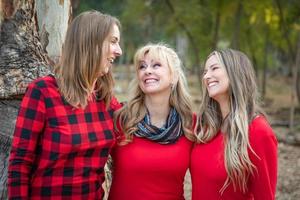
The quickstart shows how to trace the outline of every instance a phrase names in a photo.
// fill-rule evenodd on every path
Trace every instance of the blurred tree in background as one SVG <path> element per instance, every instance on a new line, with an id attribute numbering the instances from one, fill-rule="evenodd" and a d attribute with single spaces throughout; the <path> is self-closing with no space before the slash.
<path id="1" fill-rule="evenodd" d="M 122 43 L 124 51 L 124 55 L 119 62 L 123 64 L 128 64 L 132 63 L 133 54 L 138 47 L 149 42 L 165 42 L 176 48 L 184 63 L 188 70 L 197 73 L 201 76 L 200 68 L 209 52 L 217 48 L 231 48 L 238 49 L 246 53 L 252 60 L 257 74 L 259 78 L 259 86 L 264 98 L 266 91 L 266 83 L 268 74 L 280 74 L 295 79 L 292 86 L 295 91 L 295 98 L 299 105 L 300 99 L 300 66 L 296 64 L 298 47 L 297 44 L 300 39 L 300 4 L 298 0 L 254 0 L 250 1 L 240 0 L 126 0 L 119 1 L 115 0 L 87 0 L 80 2 L 79 6 L 75 9 L 74 13 L 77 14 L 85 10 L 94 9 L 114 15 L 119 18 L 122 24 Z"/>
<path id="2" fill-rule="evenodd" d="M 94 9 L 114 15 L 119 18 L 123 26 L 122 31 L 123 34 L 122 41 L 125 54 L 120 62 L 123 63 L 131 63 L 133 54 L 137 47 L 146 43 L 159 41 L 168 43 L 175 47 L 180 54 L 187 68 L 194 71 L 199 72 L 199 68 L 210 51 L 214 49 L 227 47 L 239 49 L 250 56 L 258 73 L 262 72 L 261 90 L 264 95 L 265 89 L 266 76 L 268 72 L 281 73 L 285 75 L 291 75 L 293 66 L 295 65 L 297 48 L 297 40 L 300 30 L 300 4 L 298 0 L 255 0 L 251 1 L 237 0 L 189 0 L 185 1 L 177 0 L 124 0 L 120 1 L 114 0 L 87 0 L 80 2 L 79 6 L 74 10 L 75 15 L 85 10 Z M 300 88 L 298 87 L 298 101 L 300 98 Z"/>

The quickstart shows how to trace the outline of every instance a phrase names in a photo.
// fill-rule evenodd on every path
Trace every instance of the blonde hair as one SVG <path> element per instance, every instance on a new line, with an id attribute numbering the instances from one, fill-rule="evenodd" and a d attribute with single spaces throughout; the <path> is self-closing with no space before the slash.
<path id="1" fill-rule="evenodd" d="M 74 19 L 68 28 L 62 51 L 62 54 L 59 65 L 55 69 L 55 74 L 58 84 L 59 89 L 67 102 L 74 107 L 80 107 L 84 108 L 87 104 L 88 101 L 95 88 L 99 99 L 103 99 L 107 107 L 111 100 L 113 91 L 114 81 L 111 71 L 99 78 L 100 73 L 104 70 L 102 65 L 100 66 L 104 41 L 111 31 L 113 26 L 116 25 L 120 28 L 120 22 L 116 18 L 109 15 L 103 14 L 97 11 L 88 11 L 81 14 Z M 95 80 L 97 85 L 94 86 Z"/>
<path id="2" fill-rule="evenodd" d="M 158 43 L 160 44 L 148 44 L 138 49 L 134 57 L 134 62 L 135 68 L 137 73 L 140 61 L 147 55 L 159 60 L 165 60 L 170 70 L 174 80 L 170 97 L 169 101 L 170 105 L 176 109 L 180 116 L 182 121 L 183 132 L 189 139 L 193 139 L 192 128 L 192 119 L 193 117 L 190 94 L 188 93 L 187 82 L 182 68 L 182 64 L 178 56 L 175 51 L 171 48 L 164 44 Z M 145 116 L 147 111 L 146 107 L 144 103 L 145 95 L 140 88 L 138 84 L 137 74 L 131 84 L 132 91 L 130 92 L 131 96 L 129 100 L 125 106 L 121 109 L 116 112 L 114 116 L 115 121 L 120 123 L 120 130 L 115 124 L 116 130 L 124 132 L 125 136 L 125 140 L 122 141 L 122 144 L 126 144 L 132 141 L 133 135 L 136 130 L 137 132 L 137 125 Z"/>
<path id="3" fill-rule="evenodd" d="M 224 153 L 224 162 L 227 173 L 227 178 L 223 186 L 220 190 L 221 194 L 225 190 L 230 183 L 232 183 L 235 190 L 237 186 L 241 191 L 246 192 L 247 190 L 247 182 L 256 167 L 254 166 L 249 157 L 248 151 L 249 149 L 254 153 L 249 143 L 249 134 L 248 132 L 249 124 L 258 113 L 263 114 L 263 112 L 258 104 L 258 94 L 254 70 L 250 61 L 246 55 L 240 51 L 229 49 L 212 52 L 209 56 L 215 55 L 221 64 L 226 70 L 229 81 L 229 85 L 230 111 L 227 117 L 223 121 L 221 111 L 218 102 L 208 96 L 208 92 L 203 82 L 202 85 L 202 89 L 203 97 L 197 122 L 197 138 L 198 142 L 206 143 L 213 139 L 221 128 L 224 135 L 224 142 L 225 146 Z"/>

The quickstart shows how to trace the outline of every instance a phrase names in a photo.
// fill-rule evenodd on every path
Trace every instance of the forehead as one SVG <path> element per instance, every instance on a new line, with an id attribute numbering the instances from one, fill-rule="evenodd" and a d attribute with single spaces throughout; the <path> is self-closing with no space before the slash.
<path id="1" fill-rule="evenodd" d="M 120 38 L 120 32 L 119 27 L 115 24 L 113 24 L 111 30 L 109 34 L 110 37 L 114 37 L 118 39 Z"/>
<path id="2" fill-rule="evenodd" d="M 146 49 L 140 53 L 139 58 L 139 60 L 147 60 L 163 62 L 167 59 L 159 49 L 151 48 L 147 49 Z"/>
<path id="3" fill-rule="evenodd" d="M 221 65 L 221 63 L 219 57 L 218 58 L 217 54 L 214 53 L 210 55 L 206 61 L 205 65 L 205 69 L 206 69 L 214 65 Z"/>

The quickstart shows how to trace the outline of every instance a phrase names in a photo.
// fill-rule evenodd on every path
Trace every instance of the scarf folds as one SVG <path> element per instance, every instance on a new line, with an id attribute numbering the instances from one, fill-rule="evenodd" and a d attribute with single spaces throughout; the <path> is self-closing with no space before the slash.
<path id="1" fill-rule="evenodd" d="M 135 133 L 135 136 L 139 137 L 143 137 L 161 144 L 172 144 L 176 142 L 183 133 L 182 128 L 181 120 L 179 115 L 175 108 L 172 108 L 168 116 L 166 123 L 163 127 L 159 128 L 151 124 L 151 121 L 149 113 L 147 113 L 143 120 L 137 124 L 138 129 Z"/>

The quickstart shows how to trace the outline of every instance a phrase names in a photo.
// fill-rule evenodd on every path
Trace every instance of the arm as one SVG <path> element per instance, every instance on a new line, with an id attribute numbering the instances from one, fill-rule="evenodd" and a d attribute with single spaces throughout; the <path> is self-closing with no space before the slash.
<path id="1" fill-rule="evenodd" d="M 249 152 L 251 160 L 256 167 L 256 170 L 254 170 L 254 175 L 250 179 L 250 183 L 249 188 L 250 192 L 254 195 L 254 200 L 274 200 L 275 198 L 277 178 L 277 141 L 273 132 L 266 120 L 263 124 L 259 124 L 251 130 L 250 137 L 250 143 L 256 155 L 254 155 L 251 151 Z"/>
<path id="2" fill-rule="evenodd" d="M 36 155 L 36 151 L 39 135 L 42 131 L 44 127 L 45 113 L 44 99 L 42 95 L 40 90 L 32 82 L 28 87 L 20 106 L 16 124 L 14 134 L 10 156 L 9 160 L 8 175 L 8 191 L 9 199 L 28 199 L 28 192 L 30 181 L 31 174 L 30 173 L 32 169 Z"/>

